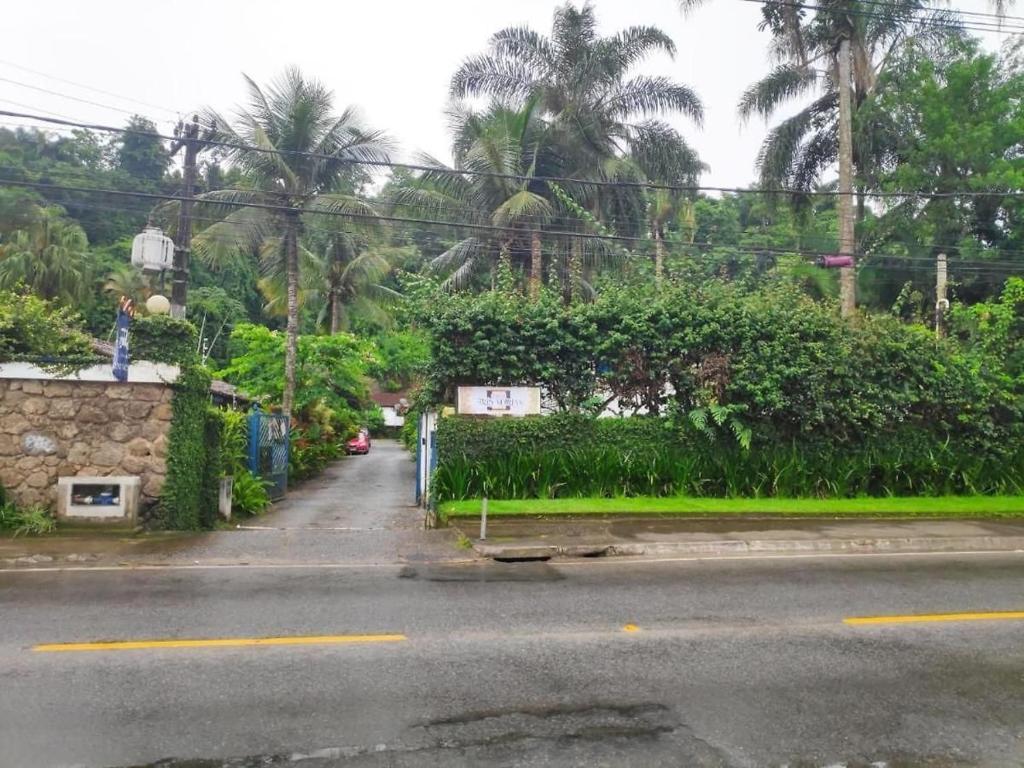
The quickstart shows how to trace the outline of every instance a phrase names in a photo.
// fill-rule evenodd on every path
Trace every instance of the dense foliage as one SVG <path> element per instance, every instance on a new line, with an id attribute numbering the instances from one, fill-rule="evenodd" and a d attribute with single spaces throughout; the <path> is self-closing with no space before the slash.
<path id="1" fill-rule="evenodd" d="M 971 494 L 1017 494 L 1024 490 L 1024 452 L 1017 446 L 995 447 L 981 454 L 969 446 L 907 428 L 845 444 L 814 436 L 759 444 L 746 449 L 730 440 L 709 440 L 697 431 L 668 418 L 638 417 L 597 419 L 580 413 L 512 420 L 474 420 L 462 417 L 443 418 L 438 426 L 439 464 L 432 491 L 438 501 L 484 497 L 525 498 L 648 496 L 848 497 L 861 496 Z"/>
<path id="2" fill-rule="evenodd" d="M 68 309 L 29 294 L 0 291 L 0 361 L 23 360 L 46 362 L 78 362 L 91 361 L 95 359 L 89 337 L 82 331 L 79 319 Z"/>
<path id="3" fill-rule="evenodd" d="M 1005 331 L 989 330 L 987 335 L 1005 337 L 988 345 L 937 339 L 932 331 L 885 316 L 864 316 L 852 325 L 840 319 L 831 305 L 813 301 L 785 283 L 749 291 L 722 280 L 700 285 L 672 284 L 656 292 L 627 288 L 605 290 L 592 304 L 565 306 L 554 300 L 532 302 L 496 293 L 453 301 L 435 316 L 431 326 L 435 357 L 429 380 L 435 397 L 448 402 L 457 384 L 521 384 L 542 386 L 555 405 L 591 417 L 609 406 L 621 413 L 661 416 L 653 438 L 647 421 L 626 427 L 613 420 L 476 423 L 446 427 L 442 474 L 465 460 L 490 462 L 496 445 L 502 446 L 502 461 L 519 455 L 528 474 L 532 455 L 538 469 L 557 453 L 577 455 L 579 463 L 555 464 L 558 483 L 585 483 L 587 456 L 605 467 L 617 451 L 626 463 L 651 446 L 667 464 L 702 468 L 697 475 L 668 483 L 652 470 L 648 485 L 715 493 L 780 493 L 780 481 L 765 482 L 783 464 L 797 460 L 809 484 L 788 487 L 799 493 L 825 493 L 835 472 L 851 474 L 839 487 L 845 492 L 916 492 L 913 483 L 982 491 L 1017 481 L 1024 399 L 1014 362 L 991 350 L 1010 347 Z M 957 310 L 964 333 L 984 333 L 977 320 L 1015 313 L 1020 287 L 1015 281 L 996 309 Z M 724 461 L 746 480 L 739 487 L 716 475 Z M 898 483 L 884 466 L 914 466 L 917 473 Z M 526 487 L 522 476 L 508 481 Z M 611 439 L 602 430 L 619 430 Z M 1007 329 L 1005 318 L 994 325 Z"/>
<path id="4" fill-rule="evenodd" d="M 129 348 L 132 359 L 152 361 L 179 365 L 193 361 L 197 355 L 197 330 L 191 322 L 164 315 L 136 317 L 130 327 L 130 335 Z"/>
<path id="5" fill-rule="evenodd" d="M 174 388 L 171 425 L 168 437 L 167 474 L 160 501 L 160 523 L 165 527 L 181 530 L 194 530 L 213 526 L 217 514 L 217 490 L 220 472 L 220 458 L 218 417 L 210 413 L 209 402 L 210 375 L 200 366 L 193 364 L 184 366 Z"/>

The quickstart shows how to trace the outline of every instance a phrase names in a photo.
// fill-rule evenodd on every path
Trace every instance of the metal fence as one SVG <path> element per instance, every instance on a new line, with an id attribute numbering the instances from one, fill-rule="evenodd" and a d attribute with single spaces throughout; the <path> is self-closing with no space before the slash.
<path id="1" fill-rule="evenodd" d="M 249 417 L 249 470 L 270 484 L 267 490 L 273 500 L 281 499 L 287 491 L 287 482 L 290 444 L 288 419 L 284 415 L 265 413 L 255 405 Z"/>

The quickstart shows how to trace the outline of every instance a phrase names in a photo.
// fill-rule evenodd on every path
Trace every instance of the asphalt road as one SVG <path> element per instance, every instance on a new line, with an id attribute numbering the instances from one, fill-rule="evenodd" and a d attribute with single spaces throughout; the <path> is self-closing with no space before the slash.
<path id="1" fill-rule="evenodd" d="M 1003 555 L 629 563 L 598 561 L 575 564 L 453 564 L 335 568 L 257 568 L 0 574 L 0 764 L 7 766 L 119 766 L 152 764 L 189 766 L 696 765 L 1020 765 L 1024 760 L 1024 620 L 848 626 L 846 617 L 960 611 L 1007 611 L 1024 609 L 1024 557 Z M 264 647 L 203 647 L 45 652 L 31 650 L 36 644 L 108 640 L 331 636 L 404 634 L 405 640 Z"/>
<path id="2" fill-rule="evenodd" d="M 603 559 L 552 564 L 467 562 L 445 533 L 422 531 L 419 512 L 409 504 L 412 466 L 394 444 L 382 443 L 367 457 L 352 457 L 294 495 L 253 530 L 222 532 L 171 548 L 163 568 L 0 571 L 0 766 L 163 766 L 167 768 L 373 766 L 1019 766 L 1024 764 L 1024 618 L 850 625 L 848 617 L 1024 611 L 1024 554 L 839 557 L 637 562 Z"/>

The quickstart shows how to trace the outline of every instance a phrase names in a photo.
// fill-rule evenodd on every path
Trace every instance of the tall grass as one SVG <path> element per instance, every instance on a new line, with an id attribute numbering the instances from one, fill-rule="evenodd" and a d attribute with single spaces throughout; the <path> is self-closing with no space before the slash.
<path id="1" fill-rule="evenodd" d="M 696 441 L 689 445 L 658 445 L 637 447 L 589 446 L 551 449 L 520 447 L 475 458 L 464 453 L 446 455 L 438 468 L 433 486 L 439 501 L 468 499 L 484 495 L 498 499 L 642 496 L 771 497 L 829 497 L 989 494 L 1009 495 L 1024 492 L 1024 449 L 1008 457 L 982 456 L 948 443 L 921 449 L 880 445 L 841 450 L 825 446 L 783 445 L 762 447 L 747 451 Z"/>

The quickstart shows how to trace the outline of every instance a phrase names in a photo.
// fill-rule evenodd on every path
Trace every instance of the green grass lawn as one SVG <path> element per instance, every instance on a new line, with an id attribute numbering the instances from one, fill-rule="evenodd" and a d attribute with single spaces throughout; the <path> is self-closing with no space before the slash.
<path id="1" fill-rule="evenodd" d="M 660 498 L 644 497 L 622 498 L 574 498 L 489 501 L 488 516 L 577 516 L 600 515 L 658 515 L 684 517 L 748 516 L 753 517 L 982 518 L 1024 517 L 1024 496 L 945 496 L 835 499 L 737 498 Z M 471 517 L 480 516 L 481 500 L 443 502 L 438 508 L 442 518 Z"/>

